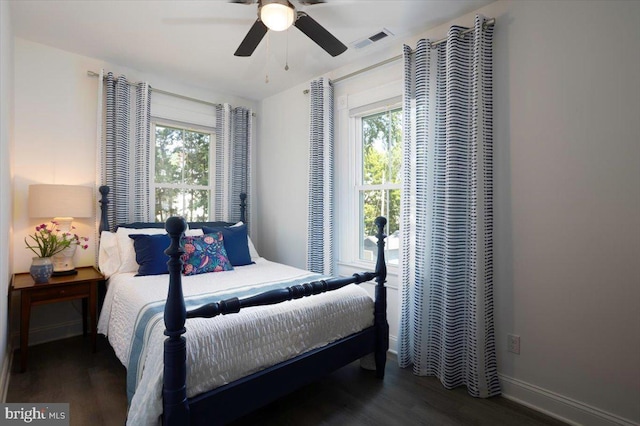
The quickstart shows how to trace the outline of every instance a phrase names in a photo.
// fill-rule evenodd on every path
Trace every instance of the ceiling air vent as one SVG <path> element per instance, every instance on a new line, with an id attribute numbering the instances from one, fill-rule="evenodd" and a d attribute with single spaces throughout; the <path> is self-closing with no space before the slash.
<path id="1" fill-rule="evenodd" d="M 383 28 L 382 30 L 366 38 L 351 43 L 352 47 L 356 49 L 361 49 L 366 47 L 387 37 L 395 35 L 387 29 Z"/>

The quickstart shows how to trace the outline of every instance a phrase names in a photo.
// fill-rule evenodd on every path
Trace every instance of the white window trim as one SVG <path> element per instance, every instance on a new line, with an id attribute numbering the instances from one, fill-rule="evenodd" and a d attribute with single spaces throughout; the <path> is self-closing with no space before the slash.
<path id="1" fill-rule="evenodd" d="M 155 192 L 157 187 L 180 189 L 191 189 L 210 190 L 209 205 L 209 216 L 208 220 L 212 220 L 215 195 L 215 165 L 216 129 L 211 127 L 186 123 L 179 121 L 156 117 L 152 117 L 150 133 L 151 139 L 150 171 L 149 175 L 150 201 L 150 217 L 155 219 L 156 215 L 155 208 Z M 174 128 L 201 133 L 206 133 L 210 135 L 209 158 L 209 185 L 190 185 L 165 183 L 158 186 L 155 181 L 155 153 L 156 141 L 155 136 L 156 130 L 156 126 L 161 126 Z"/>
<path id="2" fill-rule="evenodd" d="M 339 119 L 343 123 L 347 123 L 347 129 L 342 131 L 340 137 L 348 136 L 347 149 L 342 151 L 347 154 L 348 161 L 342 164 L 349 164 L 347 173 L 348 181 L 346 185 L 340 185 L 339 228 L 339 254 L 338 261 L 339 271 L 355 267 L 361 269 L 373 269 L 376 261 L 368 261 L 360 259 L 360 247 L 359 243 L 360 225 L 359 191 L 367 186 L 358 184 L 362 173 L 361 124 L 361 117 L 391 109 L 402 108 L 402 81 L 398 80 L 387 84 L 355 94 L 337 98 Z M 399 269 L 397 265 L 387 264 L 389 275 L 397 275 Z M 403 186 L 396 184 L 388 184 L 393 185 L 393 189 Z"/>
<path id="3" fill-rule="evenodd" d="M 400 98 L 394 98 L 373 104 L 370 109 L 365 106 L 358 109 L 358 113 L 350 118 L 350 125 L 354 130 L 354 138 L 350 145 L 355 152 L 356 161 L 353 174 L 352 197 L 354 200 L 354 210 L 352 213 L 356 226 L 352 228 L 352 239 L 358 243 L 349 248 L 352 252 L 350 257 L 356 262 L 362 262 L 365 264 L 371 264 L 376 262 L 362 259 L 360 253 L 363 235 L 361 235 L 362 217 L 363 212 L 361 210 L 360 195 L 363 191 L 370 190 L 388 190 L 393 189 L 398 190 L 402 189 L 402 183 L 362 184 L 363 168 L 362 129 L 362 119 L 369 116 L 402 108 L 402 103 Z M 387 262 L 387 267 L 397 267 L 397 265 Z"/>

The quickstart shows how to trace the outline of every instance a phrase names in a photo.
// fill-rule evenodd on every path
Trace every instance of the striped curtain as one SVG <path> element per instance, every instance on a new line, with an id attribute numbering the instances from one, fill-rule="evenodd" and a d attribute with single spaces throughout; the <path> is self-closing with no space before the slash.
<path id="1" fill-rule="evenodd" d="M 239 107 L 232 110 L 231 159 L 232 180 L 230 190 L 230 204 L 229 215 L 232 220 L 239 219 L 241 215 L 240 202 L 240 193 L 248 194 L 249 188 L 249 181 L 251 173 L 250 166 L 250 152 L 252 128 L 252 110 L 245 108 Z M 245 211 L 247 224 L 250 224 L 249 215 L 249 208 Z"/>
<path id="2" fill-rule="evenodd" d="M 123 74 L 117 79 L 110 71 L 106 77 L 105 85 L 106 91 L 106 106 L 105 110 L 106 118 L 105 126 L 103 179 L 102 183 L 110 187 L 109 200 L 110 204 L 109 221 L 111 228 L 121 223 L 129 222 L 129 168 L 130 124 L 130 89 L 126 78 Z"/>
<path id="3" fill-rule="evenodd" d="M 252 133 L 252 110 L 241 107 L 233 108 L 227 104 L 216 106 L 216 138 L 214 216 L 215 220 L 236 221 L 241 218 L 240 203 L 240 194 L 249 192 L 250 168 L 250 152 Z M 249 223 L 249 208 L 246 212 L 246 219 Z"/>
<path id="4" fill-rule="evenodd" d="M 419 41 L 413 57 L 409 48 L 405 46 L 405 62 L 403 192 L 401 219 L 401 267 L 402 295 L 399 346 L 399 363 L 403 368 L 412 364 L 415 375 L 436 375 L 447 389 L 465 385 L 470 394 L 477 397 L 490 397 L 500 393 L 496 362 L 493 316 L 493 209 L 492 46 L 493 26 L 484 27 L 485 18 L 477 15 L 473 31 L 465 35 L 460 34 L 467 28 L 455 26 L 450 29 L 446 42 L 434 48 L 428 39 Z"/>
<path id="5" fill-rule="evenodd" d="M 335 269 L 334 248 L 334 155 L 333 88 L 329 79 L 321 78 L 311 82 L 310 93 L 310 124 L 309 187 L 307 269 L 314 272 L 332 275 Z"/>
<path id="6" fill-rule="evenodd" d="M 132 136 L 130 117 L 132 109 L 130 85 L 124 75 L 115 78 L 110 71 L 105 78 L 106 103 L 105 108 L 105 128 L 104 139 L 100 139 L 99 155 L 101 162 L 100 183 L 110 186 L 109 203 L 110 201 L 109 222 L 112 227 L 118 224 L 135 221 L 150 221 L 149 192 L 150 128 L 150 89 L 148 83 L 140 83 L 136 85 L 134 119 L 135 117 L 135 128 Z"/>
<path id="7" fill-rule="evenodd" d="M 136 104 L 135 115 L 136 119 L 135 128 L 135 144 L 134 164 L 133 209 L 132 216 L 134 221 L 147 222 L 151 220 L 152 215 L 150 207 L 150 173 L 149 166 L 151 151 L 150 127 L 151 95 L 149 84 L 145 82 L 137 83 L 136 90 Z"/>

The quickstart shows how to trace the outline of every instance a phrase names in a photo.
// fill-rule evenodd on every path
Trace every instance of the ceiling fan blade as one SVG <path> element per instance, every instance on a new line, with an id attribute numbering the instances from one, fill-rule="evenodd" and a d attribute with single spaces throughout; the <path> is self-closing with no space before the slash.
<path id="1" fill-rule="evenodd" d="M 234 54 L 236 56 L 246 57 L 251 56 L 254 51 L 266 33 L 268 29 L 260 19 L 257 19 L 247 34 Z"/>
<path id="2" fill-rule="evenodd" d="M 304 12 L 298 12 L 298 17 L 294 24 L 297 28 L 310 38 L 333 57 L 337 56 L 347 50 L 347 47 L 323 27 Z"/>
<path id="3" fill-rule="evenodd" d="M 313 5 L 318 4 L 325 3 L 325 0 L 298 0 L 298 2 L 299 4 L 307 6 L 308 5 Z"/>

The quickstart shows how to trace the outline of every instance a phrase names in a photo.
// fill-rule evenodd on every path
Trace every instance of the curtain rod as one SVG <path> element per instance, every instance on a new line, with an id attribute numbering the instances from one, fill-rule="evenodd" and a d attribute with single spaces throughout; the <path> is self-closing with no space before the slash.
<path id="1" fill-rule="evenodd" d="M 353 77 L 379 67 L 396 61 L 403 58 L 403 54 L 398 55 L 353 72 L 337 78 L 331 81 L 334 84 Z M 495 18 L 491 18 L 484 22 L 483 27 L 484 28 L 491 26 L 495 24 Z M 432 48 L 444 43 L 447 41 L 446 37 L 431 43 Z M 474 31 L 474 28 L 469 28 L 462 31 L 460 35 L 463 36 L 469 33 Z M 302 92 L 305 94 L 309 93 L 309 89 L 306 89 Z M 415 53 L 412 50 L 411 53 Z"/>
<path id="2" fill-rule="evenodd" d="M 163 90 L 152 87 L 149 87 L 151 91 L 183 99 L 200 103 L 207 105 L 214 106 L 220 106 L 221 104 L 214 103 L 195 98 Z M 91 70 L 87 71 L 87 75 L 93 77 L 98 77 L 101 75 Z M 129 85 L 135 86 L 138 83 L 128 82 Z"/>

